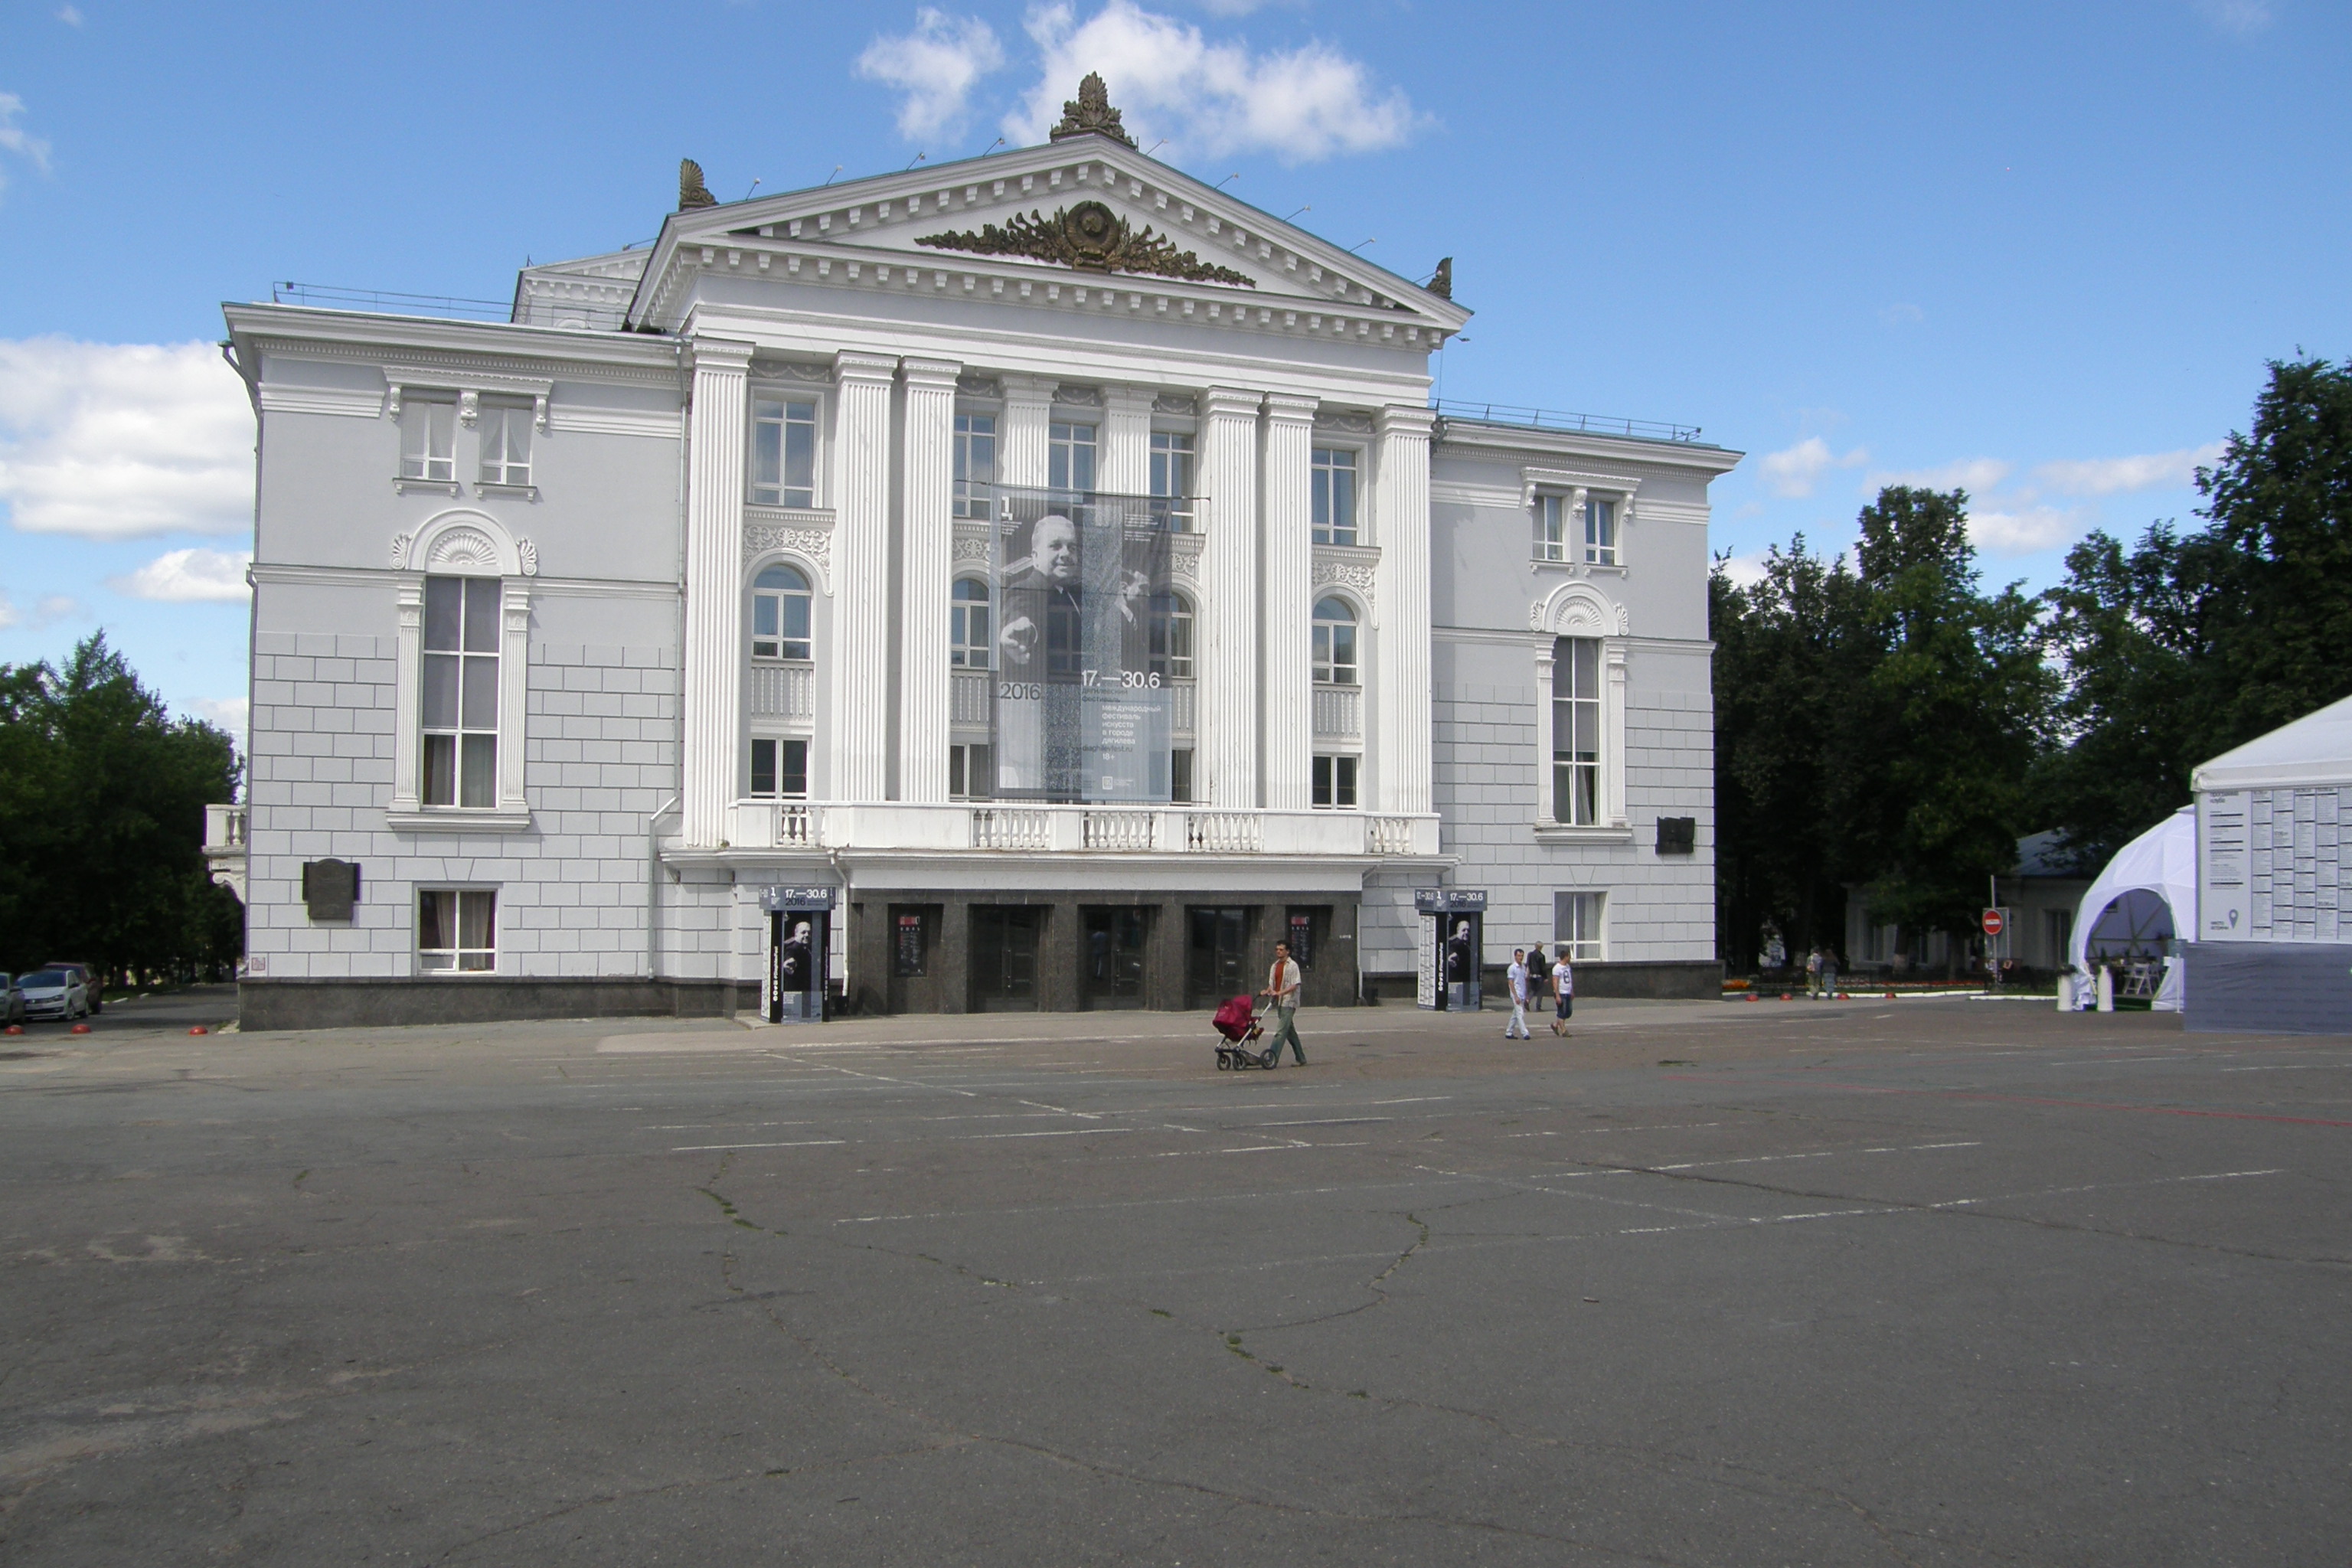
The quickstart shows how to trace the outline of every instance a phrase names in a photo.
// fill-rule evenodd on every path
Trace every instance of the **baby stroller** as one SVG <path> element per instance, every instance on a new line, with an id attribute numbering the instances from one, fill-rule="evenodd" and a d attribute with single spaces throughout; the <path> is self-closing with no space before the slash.
<path id="1" fill-rule="evenodd" d="M 1252 997 L 1238 994 L 1221 1005 L 1213 1016 L 1214 1026 L 1228 1043 L 1215 1047 L 1216 1066 L 1219 1070 L 1273 1068 L 1275 1058 L 1271 1050 L 1261 1053 L 1249 1049 L 1249 1044 L 1261 1038 L 1263 1032 L 1262 1021 L 1254 1009 Z"/>

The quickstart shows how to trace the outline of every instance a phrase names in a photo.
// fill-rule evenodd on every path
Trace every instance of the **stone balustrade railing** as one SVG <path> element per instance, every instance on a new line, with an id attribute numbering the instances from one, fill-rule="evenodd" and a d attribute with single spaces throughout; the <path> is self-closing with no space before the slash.
<path id="1" fill-rule="evenodd" d="M 859 804 L 744 800 L 734 805 L 729 849 L 807 851 L 857 849 L 938 852 L 1056 853 L 1196 856 L 1427 857 L 1439 853 L 1437 816 L 1381 815 L 1344 811 L 1236 811 L 1182 806 L 1057 805 L 1013 803 Z"/>

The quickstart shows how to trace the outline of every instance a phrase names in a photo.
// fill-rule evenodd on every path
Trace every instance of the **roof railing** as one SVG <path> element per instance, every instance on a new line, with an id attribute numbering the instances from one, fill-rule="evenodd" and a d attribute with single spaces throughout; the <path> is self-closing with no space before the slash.
<path id="1" fill-rule="evenodd" d="M 1433 397 L 1430 405 L 1441 417 L 1571 433 L 1625 437 L 1630 438 L 1685 443 L 1696 442 L 1702 431 L 1700 426 L 1663 422 L 1570 413 L 1506 405 Z"/>
<path id="2" fill-rule="evenodd" d="M 362 310 L 393 314 L 507 321 L 514 310 L 511 300 L 494 300 L 364 289 L 285 281 L 271 284 L 272 302 L 333 309 Z"/>

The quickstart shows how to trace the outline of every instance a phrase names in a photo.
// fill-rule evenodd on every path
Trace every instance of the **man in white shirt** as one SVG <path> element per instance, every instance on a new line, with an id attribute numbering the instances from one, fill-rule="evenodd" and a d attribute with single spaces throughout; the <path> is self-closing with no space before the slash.
<path id="1" fill-rule="evenodd" d="M 1268 986 L 1259 994 L 1272 1001 L 1276 1020 L 1275 1030 L 1264 1058 L 1267 1068 L 1276 1065 L 1285 1038 L 1288 1040 L 1298 1066 L 1306 1066 L 1306 1058 L 1294 1023 L 1302 979 L 1300 968 L 1292 958 L 1286 942 L 1276 943 L 1275 961 L 1270 969 Z"/>
<path id="2" fill-rule="evenodd" d="M 1550 1026 L 1556 1036 L 1566 1037 L 1568 1033 L 1567 1026 L 1572 1011 L 1573 984 L 1568 946 L 1562 943 L 1559 958 L 1551 973 L 1552 990 L 1556 1004 L 1556 1016 Z"/>
<path id="3" fill-rule="evenodd" d="M 1515 949 L 1512 962 L 1506 973 L 1512 1006 L 1511 1016 L 1504 1032 L 1506 1038 L 1531 1038 L 1526 1016 L 1531 978 L 1525 951 Z"/>

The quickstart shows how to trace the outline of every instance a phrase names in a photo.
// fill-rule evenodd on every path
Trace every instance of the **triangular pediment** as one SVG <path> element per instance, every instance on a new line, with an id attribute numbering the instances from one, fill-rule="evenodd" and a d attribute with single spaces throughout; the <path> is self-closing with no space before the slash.
<path id="1" fill-rule="evenodd" d="M 636 320 L 671 327 L 685 308 L 697 268 L 751 268 L 771 275 L 866 286 L 882 268 L 884 281 L 921 269 L 1040 284 L 1058 300 L 1062 288 L 1174 291 L 1223 317 L 1249 306 L 1292 319 L 1334 313 L 1409 331 L 1412 342 L 1433 347 L 1470 315 L 1454 303 L 1106 136 L 1088 134 L 995 155 L 674 214 L 664 225 L 632 309 Z"/>

